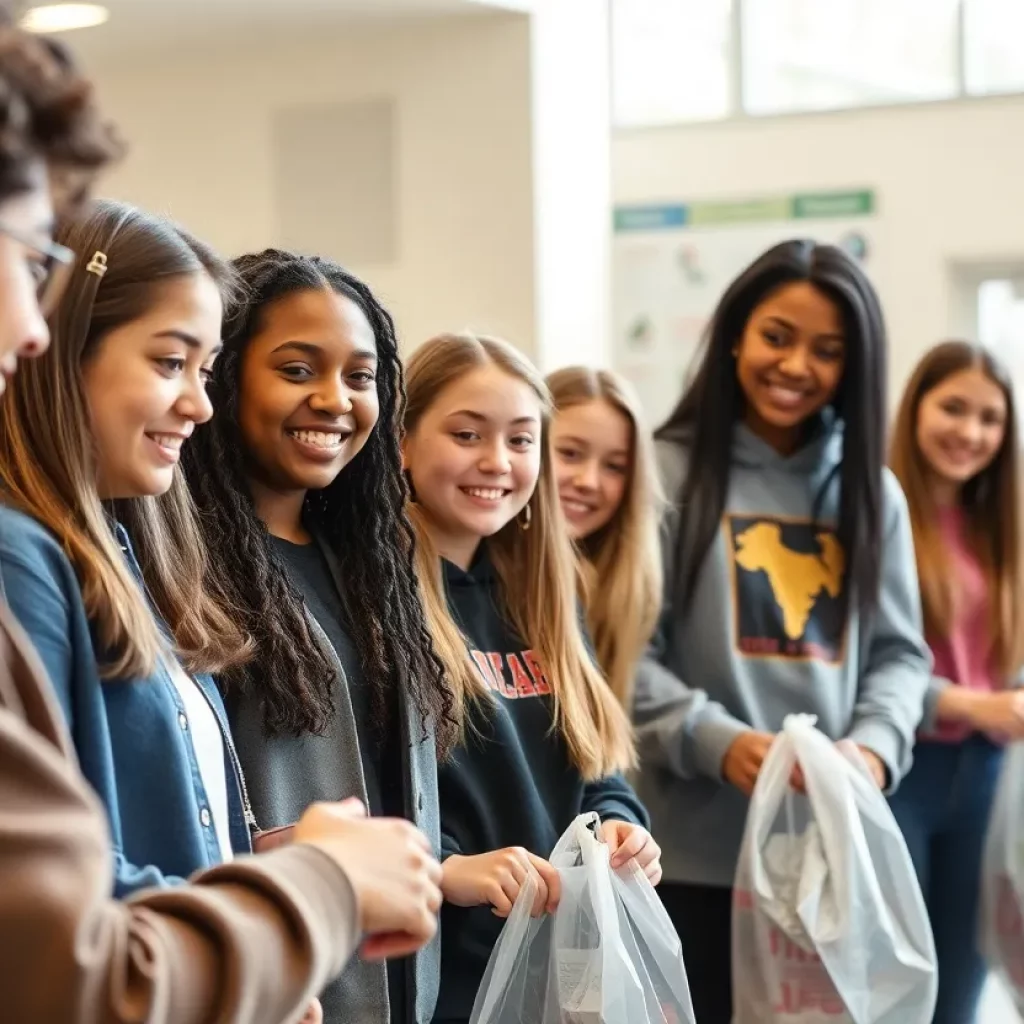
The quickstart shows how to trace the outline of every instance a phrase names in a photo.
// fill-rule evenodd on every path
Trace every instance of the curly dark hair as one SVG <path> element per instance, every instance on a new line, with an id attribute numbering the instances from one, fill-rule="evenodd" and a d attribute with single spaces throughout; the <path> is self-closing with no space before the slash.
<path id="1" fill-rule="evenodd" d="M 33 165 L 41 161 L 48 167 L 59 213 L 69 212 L 84 199 L 97 172 L 122 153 L 122 147 L 111 126 L 102 119 L 95 104 L 92 84 L 79 74 L 68 52 L 58 42 L 25 32 L 17 26 L 11 2 L 0 0 L 0 202 L 31 187 Z"/>
<path id="2" fill-rule="evenodd" d="M 376 382 L 380 410 L 378 422 L 361 452 L 329 487 L 308 494 L 303 518 L 337 557 L 344 578 L 351 582 L 340 596 L 348 626 L 372 691 L 374 725 L 381 738 L 393 719 L 398 691 L 407 690 L 425 723 L 432 720 L 441 750 L 447 750 L 455 734 L 451 694 L 442 663 L 435 653 L 426 624 L 414 564 L 414 533 L 405 512 L 407 493 L 401 466 L 400 433 L 405 401 L 404 382 L 393 320 L 365 284 L 329 260 L 272 249 L 234 260 L 245 293 L 227 313 L 223 346 L 209 388 L 216 415 L 187 444 L 182 462 L 198 508 L 218 582 L 236 606 L 257 650 L 252 663 L 228 671 L 223 685 L 260 693 L 267 733 L 323 732 L 334 712 L 331 696 L 334 674 L 330 661 L 309 629 L 301 597 L 274 552 L 268 530 L 257 513 L 249 488 L 244 443 L 238 421 L 240 373 L 245 349 L 260 327 L 265 310 L 276 301 L 300 291 L 331 289 L 357 303 L 375 332 L 378 359 Z"/>

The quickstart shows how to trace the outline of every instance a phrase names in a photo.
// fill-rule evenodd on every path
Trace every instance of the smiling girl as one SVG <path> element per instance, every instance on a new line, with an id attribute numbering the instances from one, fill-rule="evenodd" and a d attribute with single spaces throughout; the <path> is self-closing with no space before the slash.
<path id="1" fill-rule="evenodd" d="M 404 930 L 425 943 L 435 931 L 440 867 L 423 849 L 427 841 L 406 822 L 365 819 L 356 806 L 316 806 L 299 823 L 295 846 L 217 866 L 171 891 L 162 887 L 120 902 L 111 896 L 115 879 L 107 815 L 82 773 L 63 716 L 41 662 L 0 596 L 0 878 L 0 989 L 5 1020 L 100 1022 L 107 1024 L 198 1024 L 216 1019 L 242 1024 L 275 1024 L 294 1019 L 322 981 L 335 974 L 364 935 L 368 946 L 380 945 L 380 934 Z M 43 318 L 54 314 L 66 284 L 76 295 L 76 273 L 93 261 L 53 241 L 54 220 L 79 217 L 95 172 L 117 149 L 92 102 L 92 89 L 57 43 L 16 28 L 16 11 L 0 0 L 0 256 L 0 396 L 20 361 L 41 357 L 50 345 L 50 327 Z M 47 545 L 68 586 L 68 602 L 47 625 L 56 631 L 74 603 L 74 569 Z M 0 593 L 35 584 L 35 576 L 15 568 L 10 579 L 0 573 Z M 29 424 L 50 442 L 54 407 L 48 403 Z M 54 464 L 31 463 L 38 496 Z M 178 355 L 166 339 L 157 350 L 157 359 Z M 24 470 L 4 451 L 12 481 Z M 35 391 L 48 394 L 45 372 L 36 379 Z M 72 342 L 78 335 L 60 331 L 53 343 Z M 163 386 L 162 375 L 154 364 L 153 384 Z M 171 685 L 167 677 L 156 677 L 153 686 Z M 16 552 L 31 559 L 31 544 Z M 186 258 L 183 272 L 199 272 Z M 55 514 L 60 501 L 46 502 Z"/>
<path id="2" fill-rule="evenodd" d="M 551 431 L 551 444 L 562 509 L 581 558 L 588 627 L 601 666 L 615 695 L 629 711 L 636 668 L 654 629 L 661 603 L 662 572 L 658 533 L 659 490 L 655 474 L 653 446 L 639 411 L 639 402 L 628 383 L 612 371 L 579 366 L 560 369 L 547 378 L 555 410 Z"/>
<path id="3" fill-rule="evenodd" d="M 727 1024 L 731 1017 L 731 891 L 748 801 L 773 738 L 790 713 L 813 713 L 822 732 L 859 750 L 880 787 L 893 788 L 907 770 L 928 677 L 909 517 L 899 485 L 883 468 L 886 340 L 877 294 L 859 267 L 837 248 L 792 240 L 767 251 L 728 287 L 713 316 L 702 361 L 692 384 L 657 435 L 664 482 L 673 505 L 668 520 L 666 605 L 652 649 L 638 672 L 635 711 L 643 766 L 638 785 L 664 847 L 666 881 L 661 894 L 682 939 L 698 1021 Z"/>
<path id="4" fill-rule="evenodd" d="M 913 527 L 927 636 L 935 663 L 913 767 L 891 805 L 905 835 L 929 909 L 939 965 L 939 995 L 934 1021 L 938 1024 L 972 1021 L 987 971 L 975 943 L 983 844 L 1005 741 L 1024 739 L 1024 693 L 1016 689 L 1024 656 L 1024 572 L 1020 526 L 1021 500 L 1015 401 L 1009 375 L 989 351 L 966 342 L 953 341 L 935 347 L 921 360 L 906 388 L 893 437 L 891 464 L 907 495 Z"/>
<path id="5" fill-rule="evenodd" d="M 83 255 L 51 326 L 53 342 L 47 354 L 23 367 L 0 407 L 0 482 L 6 507 L 0 508 L 0 570 L 10 604 L 42 657 L 67 718 L 83 772 L 106 806 L 113 836 L 117 895 L 124 896 L 143 887 L 174 883 L 249 848 L 240 780 L 221 702 L 208 674 L 235 664 L 249 654 L 245 640 L 206 585 L 207 567 L 187 491 L 176 469 L 182 446 L 212 411 L 205 387 L 221 345 L 222 296 L 234 285 L 230 271 L 206 246 L 168 224 L 119 203 L 104 202 L 57 234 L 60 242 Z"/>
<path id="6" fill-rule="evenodd" d="M 431 629 L 451 672 L 462 739 L 438 770 L 443 860 L 442 971 L 436 1021 L 467 1022 L 494 943 L 528 874 L 540 881 L 535 913 L 558 903 L 558 875 L 546 859 L 564 829 L 582 811 L 597 811 L 615 867 L 635 857 L 655 883 L 660 877 L 659 849 L 645 829 L 646 814 L 620 772 L 634 762 L 629 722 L 595 666 L 578 621 L 574 556 L 558 503 L 557 487 L 547 437 L 551 402 L 542 378 L 523 356 L 503 341 L 470 335 L 444 335 L 421 345 L 408 364 L 404 454 L 420 541 L 418 557 Z"/>
<path id="7" fill-rule="evenodd" d="M 234 261 L 245 291 L 229 311 L 223 352 L 209 387 L 217 412 L 191 443 L 185 469 L 202 517 L 213 575 L 257 647 L 254 661 L 223 673 L 221 680 L 258 827 L 264 830 L 289 827 L 317 800 L 358 797 L 373 813 L 404 817 L 419 824 L 438 850 L 437 758 L 452 737 L 451 696 L 428 635 L 412 560 L 412 529 L 406 517 L 399 442 L 402 373 L 392 320 L 365 284 L 329 260 L 268 249 Z M 388 966 L 356 959 L 322 997 L 326 1020 L 429 1023 L 437 990 L 437 950 L 435 946 L 409 963 L 394 957 Z"/>

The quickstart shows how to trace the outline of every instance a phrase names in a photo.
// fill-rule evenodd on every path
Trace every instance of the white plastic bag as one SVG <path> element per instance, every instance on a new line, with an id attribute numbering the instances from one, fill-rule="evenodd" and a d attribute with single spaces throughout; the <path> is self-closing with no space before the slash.
<path id="1" fill-rule="evenodd" d="M 617 872 L 610 869 L 608 846 L 597 837 L 598 816 L 592 813 L 578 816 L 557 844 L 549 860 L 559 871 L 562 888 L 560 903 L 554 914 L 530 918 L 537 888 L 533 877 L 524 885 L 494 949 L 475 1002 L 470 1024 L 695 1024 L 679 939 L 651 884 L 634 861 Z"/>
<path id="2" fill-rule="evenodd" d="M 1019 1013 L 1024 1014 L 1024 742 L 1011 745 L 1006 751 L 992 807 L 984 854 L 981 884 L 980 948 L 990 966 L 1007 988 Z"/>
<path id="3" fill-rule="evenodd" d="M 860 757 L 847 755 L 815 727 L 813 715 L 789 715 L 763 763 L 751 800 L 736 875 L 733 915 L 734 1024 L 827 1024 L 930 1024 L 937 995 L 936 957 L 927 912 L 906 845 L 886 801 Z M 789 782 L 796 763 L 802 767 L 807 794 L 797 793 Z"/>

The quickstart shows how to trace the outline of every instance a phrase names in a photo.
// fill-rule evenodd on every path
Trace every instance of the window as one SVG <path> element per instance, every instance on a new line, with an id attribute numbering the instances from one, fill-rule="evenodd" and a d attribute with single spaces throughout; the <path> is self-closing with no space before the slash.
<path id="1" fill-rule="evenodd" d="M 749 114 L 769 114 L 854 107 L 899 102 L 952 98 L 958 92 L 957 50 L 958 0 L 751 0 L 743 5 L 743 107 Z"/>
<path id="2" fill-rule="evenodd" d="M 619 126 L 636 126 L 726 118 L 732 108 L 729 51 L 732 0 L 612 0 L 611 16 L 612 30 L 613 121 Z"/>
<path id="3" fill-rule="evenodd" d="M 1019 279 L 990 279 L 980 282 L 977 292 L 977 335 L 980 342 L 993 350 L 1009 365 L 1019 379 L 1024 369 L 1024 283 Z"/>
<path id="4" fill-rule="evenodd" d="M 1024 2 L 1020 0 L 964 0 L 964 72 L 966 93 L 974 95 L 1024 91 Z"/>
<path id="5" fill-rule="evenodd" d="M 997 264 L 966 265 L 954 268 L 951 292 L 951 335 L 976 339 L 999 357 L 1010 373 L 1017 391 L 1024 387 L 1024 263 L 1009 262 Z"/>
<path id="6" fill-rule="evenodd" d="M 625 127 L 721 119 L 739 115 L 760 116 L 939 100 L 1024 91 L 1024 0 L 612 0 L 613 109 L 616 126 Z"/>

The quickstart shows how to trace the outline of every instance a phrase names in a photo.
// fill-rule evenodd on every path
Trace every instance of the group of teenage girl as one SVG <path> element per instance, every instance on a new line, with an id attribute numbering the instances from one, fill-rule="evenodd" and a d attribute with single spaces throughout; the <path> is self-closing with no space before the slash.
<path id="1" fill-rule="evenodd" d="M 836 247 L 790 240 L 765 252 L 726 291 L 713 315 L 700 362 L 676 409 L 650 438 L 629 385 L 611 372 L 574 366 L 545 378 L 511 343 L 477 334 L 440 334 L 401 359 L 393 320 L 366 283 L 327 258 L 272 249 L 227 261 L 178 226 L 114 200 L 82 205 L 72 193 L 113 155 L 68 59 L 0 21 L 0 74 L 19 103 L 18 146 L 0 139 L 0 593 L 0 851 L 6 998 L 34 1019 L 466 1023 L 500 929 L 528 878 L 536 882 L 535 916 L 558 906 L 560 877 L 545 858 L 576 814 L 597 811 L 613 868 L 634 860 L 657 888 L 680 938 L 699 1024 L 730 1022 L 732 881 L 750 793 L 786 714 L 813 713 L 821 730 L 859 755 L 890 801 L 919 874 L 938 949 L 940 1024 L 970 1024 L 985 972 L 974 941 L 982 842 L 1003 748 L 1024 735 L 1024 701 L 1014 687 L 1024 654 L 1015 407 L 1008 375 L 981 347 L 952 341 L 929 352 L 911 377 L 886 451 L 887 343 L 878 298 L 861 268 Z"/>
<path id="2" fill-rule="evenodd" d="M 50 323 L 51 347 L 12 379 L 0 409 L 0 571 L 9 604 L 39 656 L 62 708 L 84 774 L 105 805 L 113 839 L 116 896 L 180 884 L 194 873 L 258 849 L 289 843 L 291 827 L 317 802 L 358 798 L 371 814 L 413 821 L 443 862 L 441 939 L 411 958 L 355 957 L 308 1013 L 334 1021 L 467 1021 L 492 948 L 527 876 L 539 878 L 536 914 L 557 905 L 560 878 L 545 858 L 577 813 L 596 811 L 615 866 L 634 858 L 654 882 L 660 879 L 659 850 L 647 830 L 646 812 L 622 773 L 635 766 L 629 716 L 603 677 L 578 611 L 577 561 L 559 501 L 548 386 L 526 358 L 506 342 L 468 335 L 440 336 L 422 346 L 403 369 L 391 319 L 366 285 L 329 260 L 269 249 L 225 264 L 210 248 L 171 224 L 118 202 L 100 201 L 60 225 L 55 241 L 80 255 Z M 629 450 L 611 457 L 625 480 Z"/>

